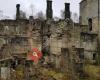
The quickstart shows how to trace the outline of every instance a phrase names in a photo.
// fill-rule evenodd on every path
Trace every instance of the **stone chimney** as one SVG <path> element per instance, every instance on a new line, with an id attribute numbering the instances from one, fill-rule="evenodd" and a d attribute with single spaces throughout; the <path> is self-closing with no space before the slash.
<path id="1" fill-rule="evenodd" d="M 70 20 L 70 3 L 65 3 L 65 19 L 69 18 Z"/>
<path id="2" fill-rule="evenodd" d="M 17 4 L 16 7 L 16 19 L 20 19 L 20 4 Z"/>
<path id="3" fill-rule="evenodd" d="M 52 5 L 52 1 L 51 0 L 47 0 L 47 6 L 46 15 L 47 19 L 52 19 L 53 18 L 53 14 Z"/>
<path id="4" fill-rule="evenodd" d="M 29 16 L 29 20 L 33 20 L 35 18 L 33 16 Z"/>
<path id="5" fill-rule="evenodd" d="M 29 21 L 31 24 L 35 23 L 33 22 L 34 18 L 33 16 L 29 16 Z"/>

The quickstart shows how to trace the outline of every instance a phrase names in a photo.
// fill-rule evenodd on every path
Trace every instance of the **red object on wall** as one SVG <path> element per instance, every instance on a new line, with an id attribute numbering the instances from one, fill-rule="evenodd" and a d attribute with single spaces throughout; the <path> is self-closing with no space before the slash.
<path id="1" fill-rule="evenodd" d="M 32 61 L 37 62 L 38 62 L 38 60 L 42 58 L 42 52 L 37 49 L 38 48 L 33 48 L 29 53 L 29 57 Z"/>

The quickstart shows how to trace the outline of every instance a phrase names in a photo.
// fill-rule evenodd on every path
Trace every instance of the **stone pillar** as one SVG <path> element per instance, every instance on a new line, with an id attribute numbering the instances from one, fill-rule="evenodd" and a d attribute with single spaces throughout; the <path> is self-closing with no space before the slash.
<path id="1" fill-rule="evenodd" d="M 52 1 L 51 0 L 47 0 L 47 6 L 46 15 L 47 19 L 52 19 L 53 15 L 52 5 Z"/>
<path id="2" fill-rule="evenodd" d="M 70 20 L 70 3 L 65 3 L 65 19 L 69 18 Z"/>
<path id="3" fill-rule="evenodd" d="M 16 7 L 16 19 L 20 19 L 20 4 L 17 4 Z"/>

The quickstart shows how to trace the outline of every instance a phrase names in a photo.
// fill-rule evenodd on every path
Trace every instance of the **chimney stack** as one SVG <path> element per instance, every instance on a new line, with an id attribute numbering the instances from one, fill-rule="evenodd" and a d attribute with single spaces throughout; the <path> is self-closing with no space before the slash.
<path id="1" fill-rule="evenodd" d="M 17 4 L 16 7 L 16 19 L 20 19 L 20 4 Z"/>
<path id="2" fill-rule="evenodd" d="M 53 14 L 52 5 L 52 1 L 51 0 L 47 0 L 47 6 L 46 15 L 47 19 L 52 19 L 53 18 Z"/>
<path id="3" fill-rule="evenodd" d="M 70 20 L 70 3 L 65 3 L 65 19 L 69 18 Z"/>

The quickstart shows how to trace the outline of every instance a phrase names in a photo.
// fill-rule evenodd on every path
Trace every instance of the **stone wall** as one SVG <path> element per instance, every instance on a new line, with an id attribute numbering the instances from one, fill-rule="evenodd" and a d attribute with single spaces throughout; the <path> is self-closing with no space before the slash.
<path id="1" fill-rule="evenodd" d="M 80 3 L 80 21 L 82 25 L 88 25 L 88 20 L 90 18 L 92 19 L 92 22 L 93 22 L 93 30 L 94 32 L 98 32 L 98 0 L 84 0 Z M 99 4 L 100 4 L 100 3 Z M 99 6 L 100 7 L 100 6 Z M 100 8 L 99 9 L 100 9 Z M 100 13 L 99 13 L 100 14 Z M 99 22 L 100 23 L 100 22 Z"/>
<path id="2" fill-rule="evenodd" d="M 1 50 L 4 55 L 4 52 L 6 57 L 8 55 L 7 52 L 11 52 L 8 54 L 12 55 L 12 54 L 14 55 L 24 53 L 28 53 L 28 51 L 29 51 L 33 48 L 39 48 L 41 51 L 41 42 L 40 33 L 41 25 L 41 21 L 36 20 L 31 23 L 30 20 L 23 19 L 23 20 L 22 19 L 18 20 L 1 20 L 0 23 L 0 29 L 1 27 L 0 32 L 1 45 L 0 43 L 2 49 L 4 43 L 5 45 L 6 43 L 7 48 L 5 47 L 4 46 L 5 50 Z M 9 47 L 11 48 L 8 48 Z"/>
<path id="3" fill-rule="evenodd" d="M 93 60 L 93 54 L 96 54 L 97 56 L 97 34 L 93 33 L 86 33 L 82 32 L 81 35 L 81 47 L 84 48 L 84 54 L 86 55 L 84 55 L 86 59 Z"/>

